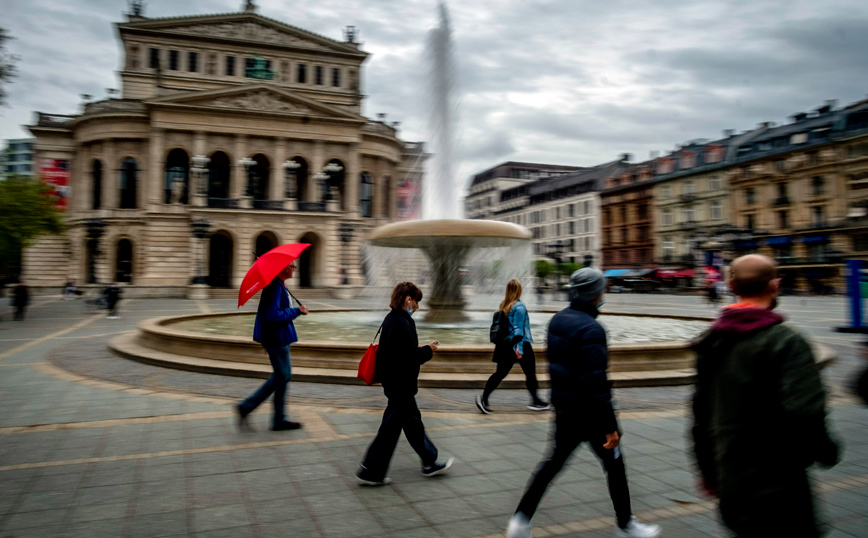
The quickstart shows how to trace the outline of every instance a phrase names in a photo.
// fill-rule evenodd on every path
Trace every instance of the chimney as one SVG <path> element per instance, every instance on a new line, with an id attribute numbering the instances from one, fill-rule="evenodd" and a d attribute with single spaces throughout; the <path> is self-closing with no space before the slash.
<path id="1" fill-rule="evenodd" d="M 733 137 L 735 133 L 735 129 L 727 129 L 723 130 L 723 137 L 725 138 L 729 138 Z"/>

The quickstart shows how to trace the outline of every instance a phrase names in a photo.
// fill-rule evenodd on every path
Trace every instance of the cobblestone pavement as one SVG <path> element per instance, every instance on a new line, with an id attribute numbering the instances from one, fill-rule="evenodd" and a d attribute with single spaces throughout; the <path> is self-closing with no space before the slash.
<path id="1" fill-rule="evenodd" d="M 352 474 L 377 427 L 385 400 L 378 388 L 292 383 L 289 413 L 306 425 L 302 431 L 268 432 L 269 410 L 265 407 L 253 417 L 257 432 L 237 433 L 230 404 L 254 389 L 259 381 L 167 370 L 122 360 L 107 353 L 105 343 L 113 336 L 134 329 L 137 322 L 154 316 L 234 310 L 232 300 L 130 299 L 121 303 L 122 319 L 110 320 L 79 302 L 37 296 L 24 322 L 14 322 L 5 303 L 0 313 L 0 536 L 113 536 L 484 537 L 501 534 L 534 466 L 546 450 L 550 416 L 525 411 L 526 394 L 519 390 L 500 390 L 491 397 L 497 412 L 486 417 L 475 412 L 472 390 L 421 389 L 419 399 L 428 432 L 442 454 L 457 458 L 451 474 L 428 480 L 419 475 L 419 461 L 402 440 L 390 469 L 393 485 L 377 489 L 359 488 Z M 634 508 L 640 519 L 660 522 L 666 536 L 726 536 L 716 521 L 714 504 L 696 496 L 685 436 L 687 387 L 616 390 Z M 835 431 L 846 443 L 844 461 L 833 470 L 813 472 L 826 520 L 834 537 L 868 537 L 868 410 L 849 398 L 843 388 L 861 362 L 861 336 L 833 333 L 831 327 L 845 324 L 845 299 L 784 297 L 780 307 L 796 327 L 836 351 L 840 359 L 823 373 L 833 394 L 831 416 Z M 535 536 L 612 536 L 613 515 L 601 470 L 588 450 L 582 448 L 549 491 L 535 520 Z M 609 295 L 605 309 L 612 311 L 712 316 L 716 311 L 697 297 L 656 295 Z M 366 301 L 310 301 L 311 308 L 366 305 Z M 491 309 L 497 298 L 477 296 L 475 303 Z M 564 305 L 549 297 L 543 302 L 555 308 Z"/>

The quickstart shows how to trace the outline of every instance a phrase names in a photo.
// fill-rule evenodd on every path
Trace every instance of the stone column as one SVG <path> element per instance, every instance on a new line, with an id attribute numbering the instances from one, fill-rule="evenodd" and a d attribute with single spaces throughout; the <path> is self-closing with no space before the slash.
<path id="1" fill-rule="evenodd" d="M 373 198 L 372 203 L 372 217 L 379 218 L 383 216 L 384 208 L 385 207 L 384 200 L 385 192 L 384 183 L 386 180 L 386 176 L 384 172 L 384 161 L 380 159 L 376 168 L 376 174 L 373 178 L 372 193 Z"/>
<path id="2" fill-rule="evenodd" d="M 345 205 L 348 217 L 354 218 L 359 215 L 359 200 L 360 164 L 360 159 L 357 143 L 352 143 L 348 145 L 348 153 L 346 163 L 345 178 L 346 184 L 345 191 L 347 199 Z"/>
<path id="3" fill-rule="evenodd" d="M 190 176 L 190 187 L 188 195 L 188 199 L 191 201 L 191 205 L 198 207 L 207 207 L 207 189 L 208 173 L 194 175 L 191 171 Z M 206 133 L 202 131 L 196 131 L 194 134 L 193 153 L 190 157 L 189 167 L 192 169 L 193 165 L 192 157 L 199 155 L 205 155 L 206 151 Z M 206 194 L 199 194 L 202 192 Z"/>
<path id="4" fill-rule="evenodd" d="M 284 199 L 285 195 L 285 181 L 286 173 L 282 163 L 287 159 L 286 152 L 286 139 L 283 137 L 276 137 L 274 144 L 274 148 L 273 155 L 274 161 L 271 168 L 271 177 L 269 183 L 269 200 L 280 201 Z"/>
<path id="5" fill-rule="evenodd" d="M 236 149 L 234 159 L 230 167 L 230 197 L 236 199 L 240 199 L 245 192 L 247 180 L 246 170 L 237 164 L 238 160 L 242 159 L 247 157 L 247 144 L 246 135 L 236 135 Z"/>
<path id="6" fill-rule="evenodd" d="M 150 131 L 150 141 L 149 139 L 150 152 L 148 166 L 150 179 L 142 178 L 144 183 L 148 185 L 146 189 L 148 195 L 147 204 L 151 206 L 156 206 L 162 204 L 164 188 L 163 183 L 164 179 L 163 174 L 164 167 L 163 156 L 165 149 L 165 130 L 153 126 Z"/>

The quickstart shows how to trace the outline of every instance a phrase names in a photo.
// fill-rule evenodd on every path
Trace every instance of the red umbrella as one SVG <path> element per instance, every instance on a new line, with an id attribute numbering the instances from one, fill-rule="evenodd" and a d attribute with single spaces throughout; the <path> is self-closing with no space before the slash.
<path id="1" fill-rule="evenodd" d="M 238 308 L 244 305 L 252 296 L 272 282 L 277 275 L 303 252 L 311 244 L 303 243 L 292 243 L 275 247 L 258 258 L 248 271 L 243 280 L 239 291 Z"/>

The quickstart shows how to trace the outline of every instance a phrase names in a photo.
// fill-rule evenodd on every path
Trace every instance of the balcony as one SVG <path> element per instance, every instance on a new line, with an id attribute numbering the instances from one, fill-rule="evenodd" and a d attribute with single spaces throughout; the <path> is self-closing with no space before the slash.
<path id="1" fill-rule="evenodd" d="M 318 202 L 298 201 L 298 211 L 315 212 L 326 212 L 326 204 L 323 202 Z"/>
<path id="2" fill-rule="evenodd" d="M 788 196 L 779 196 L 773 201 L 773 205 L 778 206 L 789 205 L 791 202 Z"/>
<path id="3" fill-rule="evenodd" d="M 229 209 L 239 209 L 239 200 L 231 198 L 222 198 L 208 197 L 208 208 Z"/>
<path id="4" fill-rule="evenodd" d="M 283 201 L 279 200 L 261 200 L 253 199 L 253 208 L 261 210 L 271 210 L 278 211 L 283 209 Z"/>
<path id="5" fill-rule="evenodd" d="M 37 115 L 37 125 L 41 127 L 53 127 L 66 128 L 77 117 L 71 115 L 49 114 L 38 112 Z"/>
<path id="6" fill-rule="evenodd" d="M 685 193 L 680 196 L 680 200 L 683 202 L 692 202 L 696 200 L 697 199 L 697 195 L 693 193 Z"/>

